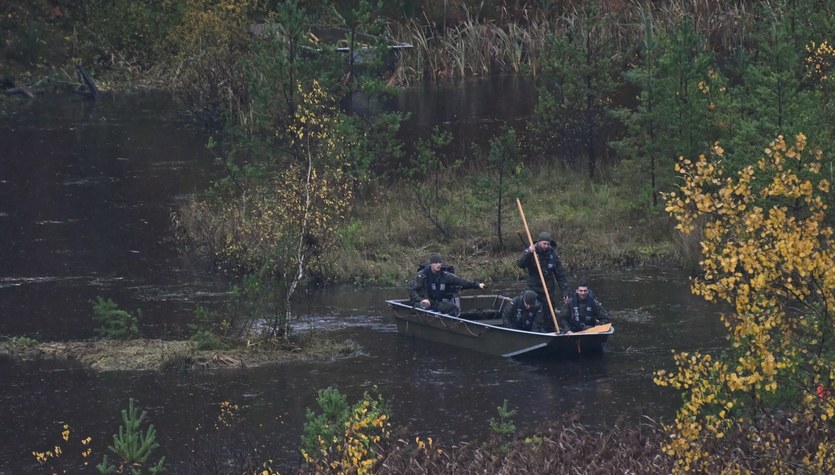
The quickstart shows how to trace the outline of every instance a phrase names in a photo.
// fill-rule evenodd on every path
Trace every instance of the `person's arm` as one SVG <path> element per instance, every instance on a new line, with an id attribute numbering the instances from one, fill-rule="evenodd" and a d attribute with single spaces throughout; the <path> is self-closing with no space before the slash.
<path id="1" fill-rule="evenodd" d="M 536 309 L 532 327 L 531 329 L 534 331 L 542 331 L 544 324 L 544 318 L 545 318 L 543 306 L 539 305 Z"/>
<path id="2" fill-rule="evenodd" d="M 520 268 L 526 269 L 530 266 L 533 259 L 533 253 L 529 248 L 525 248 L 521 253 L 517 261 L 517 266 Z"/>
<path id="3" fill-rule="evenodd" d="M 471 289 L 484 288 L 485 285 L 482 283 L 469 280 L 461 277 L 455 274 L 447 273 L 446 278 L 448 284 L 459 286 L 463 289 Z"/>
<path id="4" fill-rule="evenodd" d="M 595 317 L 598 322 L 602 324 L 609 323 L 610 321 L 608 313 L 600 301 L 595 298 L 594 302 L 595 304 Z"/>
<path id="5" fill-rule="evenodd" d="M 574 332 L 583 330 L 584 326 L 579 317 L 574 315 L 573 309 L 570 304 L 566 304 L 565 307 L 564 316 L 567 326 L 567 330 Z"/>
<path id="6" fill-rule="evenodd" d="M 503 307 L 502 312 L 502 319 L 504 323 L 505 327 L 512 328 L 514 327 L 514 320 L 513 316 L 516 310 L 515 305 L 515 300 L 511 300 L 511 302 Z"/>
<path id="7" fill-rule="evenodd" d="M 555 261 L 556 262 L 555 269 L 555 276 L 563 298 L 563 302 L 567 304 L 568 298 L 568 290 L 567 277 L 559 255 L 554 250 L 556 258 Z"/>
<path id="8" fill-rule="evenodd" d="M 571 323 L 571 309 L 568 305 L 564 305 L 563 310 L 560 315 L 561 320 L 560 322 L 561 326 L 560 328 L 564 331 L 573 331 L 574 326 Z"/>
<path id="9" fill-rule="evenodd" d="M 424 283 L 425 279 L 425 275 L 421 272 L 418 272 L 415 277 L 410 288 L 409 289 L 409 293 L 412 303 L 417 303 L 421 301 L 425 298 L 425 287 Z"/>

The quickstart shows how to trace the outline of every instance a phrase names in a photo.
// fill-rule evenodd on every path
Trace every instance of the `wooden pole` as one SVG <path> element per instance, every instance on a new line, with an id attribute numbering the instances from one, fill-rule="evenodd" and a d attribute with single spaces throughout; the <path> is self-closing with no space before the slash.
<path id="1" fill-rule="evenodd" d="M 530 245 L 534 246 L 533 254 L 540 280 L 545 293 L 546 299 L 555 330 L 555 332 L 559 332 L 559 328 L 553 306 L 550 297 L 550 293 L 548 290 L 535 247 L 524 213 L 521 202 L 518 197 L 516 201 L 521 218 L 523 222 Z"/>

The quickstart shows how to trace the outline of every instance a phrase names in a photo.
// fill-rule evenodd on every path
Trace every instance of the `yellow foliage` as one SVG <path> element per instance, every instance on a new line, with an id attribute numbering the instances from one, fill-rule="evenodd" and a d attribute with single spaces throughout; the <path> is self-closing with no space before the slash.
<path id="1" fill-rule="evenodd" d="M 808 54 L 806 61 L 807 72 L 811 78 L 824 82 L 831 80 L 832 71 L 835 66 L 835 48 L 826 41 L 821 43 L 811 42 L 806 48 Z"/>
<path id="2" fill-rule="evenodd" d="M 36 461 L 41 465 L 51 465 L 51 469 L 52 473 L 57 473 L 60 471 L 67 473 L 63 468 L 64 464 L 61 459 L 64 454 L 64 446 L 55 444 L 51 450 L 41 451 L 33 451 L 32 454 Z M 81 456 L 80 461 L 83 466 L 89 465 L 89 458 L 92 453 L 92 449 L 89 446 L 92 440 L 89 436 L 79 440 L 80 446 L 78 452 Z M 71 427 L 67 424 L 63 424 L 62 430 L 60 434 L 61 443 L 68 445 L 71 441 Z"/>
<path id="3" fill-rule="evenodd" d="M 735 310 L 723 318 L 735 357 L 732 366 L 708 355 L 680 353 L 675 355 L 676 373 L 656 372 L 655 383 L 684 391 L 685 400 L 676 417 L 676 423 L 667 427 L 671 437 L 663 450 L 676 458 L 676 472 L 703 471 L 722 464 L 704 449 L 723 437 L 730 423 L 739 421 L 739 416 L 762 407 L 766 397 L 789 385 L 788 405 L 814 428 L 825 428 L 834 411 L 832 397 L 814 397 L 815 387 L 831 388 L 835 379 L 832 317 L 835 312 L 835 256 L 831 229 L 825 222 L 827 208 L 820 194 L 827 192 L 829 184 L 820 174 L 822 153 L 806 153 L 806 136 L 798 134 L 793 143 L 778 136 L 755 166 L 746 167 L 733 178 L 724 176 L 722 149 L 717 143 L 709 156 L 701 155 L 695 162 L 681 157 L 676 167 L 684 181 L 677 192 L 666 195 L 666 210 L 676 219 L 678 229 L 687 234 L 699 226 L 703 226 L 701 276 L 693 280 L 692 291 L 710 301 L 725 301 Z M 770 443 L 757 442 L 766 453 Z M 813 469 L 815 461 L 810 458 L 807 468 Z M 825 449 L 835 449 L 830 442 Z"/>
<path id="4" fill-rule="evenodd" d="M 391 439 L 391 426 L 382 404 L 382 399 L 372 399 L 367 395 L 352 408 L 342 427 L 341 439 L 335 438 L 327 444 L 320 438 L 317 449 L 319 453 L 310 454 L 302 448 L 303 459 L 309 464 L 317 468 L 316 473 L 320 473 L 319 469 L 327 467 L 326 473 L 343 474 L 356 474 L 360 475 L 371 473 L 376 465 L 384 457 L 384 451 L 380 448 Z"/>

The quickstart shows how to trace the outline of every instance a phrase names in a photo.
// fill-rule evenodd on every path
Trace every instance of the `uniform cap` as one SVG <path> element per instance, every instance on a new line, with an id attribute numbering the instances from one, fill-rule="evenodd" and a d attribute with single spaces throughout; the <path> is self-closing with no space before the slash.
<path id="1" fill-rule="evenodd" d="M 539 235 L 537 239 L 537 242 L 546 241 L 550 243 L 554 241 L 550 233 L 546 231 L 542 231 Z"/>
<path id="2" fill-rule="evenodd" d="M 429 257 L 429 262 L 430 264 L 439 263 L 443 263 L 443 259 L 441 255 L 438 253 L 431 253 Z"/>
<path id="3" fill-rule="evenodd" d="M 537 298 L 537 294 L 532 291 L 528 290 L 523 293 L 523 301 L 525 304 L 532 305 L 536 302 Z"/>

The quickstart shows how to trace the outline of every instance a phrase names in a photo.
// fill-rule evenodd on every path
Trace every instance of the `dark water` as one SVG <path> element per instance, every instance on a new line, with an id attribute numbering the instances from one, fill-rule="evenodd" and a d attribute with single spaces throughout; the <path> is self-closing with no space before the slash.
<path id="1" fill-rule="evenodd" d="M 515 418 L 518 427 L 535 427 L 562 413 L 576 411 L 586 423 L 601 427 L 622 417 L 635 422 L 640 413 L 655 418 L 672 416 L 678 396 L 654 387 L 651 372 L 671 365 L 670 350 L 712 349 L 722 344 L 716 309 L 690 295 L 686 275 L 669 269 L 590 276 L 592 285 L 612 314 L 617 329 L 603 357 L 552 362 L 521 362 L 482 355 L 398 336 L 383 300 L 404 295 L 404 289 L 328 289 L 312 295 L 295 325 L 302 332 L 334 331 L 361 344 L 366 354 L 352 360 L 195 372 L 93 372 L 69 362 L 14 362 L 0 357 L 0 473 L 25 473 L 38 469 L 30 452 L 49 448 L 57 441 L 63 423 L 72 425 L 74 436 L 93 436 L 94 460 L 98 463 L 120 422 L 119 412 L 133 396 L 157 428 L 162 452 L 171 462 L 169 473 L 187 473 L 190 454 L 212 450 L 212 439 L 195 428 L 211 426 L 222 401 L 238 404 L 244 420 L 234 441 L 255 444 L 285 472 L 296 463 L 305 409 L 313 406 L 316 391 L 333 385 L 353 400 L 366 391 L 379 391 L 391 403 L 395 426 L 409 428 L 410 436 L 432 437 L 448 445 L 484 436 L 504 399 L 520 412 Z M 180 330 L 198 303 L 219 301 L 222 287 L 199 269 L 190 268 L 177 254 L 170 240 L 170 213 L 178 198 L 200 189 L 216 172 L 204 145 L 209 137 L 176 118 L 174 108 L 162 96 L 131 96 L 90 103 L 74 98 L 43 97 L 15 108 L 0 119 L 0 337 L 23 335 L 45 339 L 90 338 L 94 329 L 89 301 L 97 296 L 112 298 L 126 309 L 141 309 L 148 336 L 163 336 Z M 476 138 L 504 119 L 525 116 L 532 106 L 531 89 L 523 83 L 473 84 L 460 92 L 408 90 L 398 102 L 413 113 L 415 135 L 444 120 Z M 518 292 L 520 284 L 504 281 L 490 290 Z M 504 103 L 489 105 L 500 93 Z"/>

